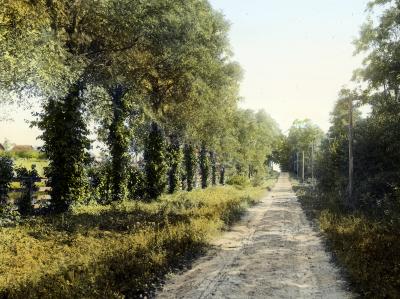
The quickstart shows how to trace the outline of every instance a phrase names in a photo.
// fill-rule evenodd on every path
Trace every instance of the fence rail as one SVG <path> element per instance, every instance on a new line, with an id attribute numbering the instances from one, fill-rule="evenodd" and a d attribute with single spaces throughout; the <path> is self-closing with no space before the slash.
<path id="1" fill-rule="evenodd" d="M 11 182 L 16 182 L 25 185 L 25 187 L 19 188 L 14 188 L 10 190 L 10 193 L 13 194 L 19 193 L 23 193 L 27 192 L 29 194 L 32 204 L 34 204 L 38 201 L 42 201 L 51 199 L 50 198 L 49 191 L 51 191 L 51 187 L 38 187 L 34 185 L 37 183 L 47 183 L 48 179 L 49 178 L 45 178 L 39 177 L 40 178 L 25 177 L 22 177 L 18 178 L 14 178 Z M 35 198 L 35 194 L 36 196 L 36 201 Z"/>

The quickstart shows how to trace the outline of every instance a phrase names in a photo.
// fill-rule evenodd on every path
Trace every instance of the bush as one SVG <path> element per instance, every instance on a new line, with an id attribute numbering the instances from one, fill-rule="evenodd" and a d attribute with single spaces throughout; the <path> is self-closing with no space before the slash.
<path id="1" fill-rule="evenodd" d="M 21 198 L 17 202 L 18 209 L 21 215 L 28 215 L 33 211 L 32 198 L 33 192 L 38 191 L 38 187 L 35 186 L 35 183 L 41 181 L 35 165 L 31 165 L 31 171 L 24 167 L 20 167 L 16 169 L 17 176 L 21 181 L 21 186 L 25 189 L 22 193 Z"/>
<path id="2" fill-rule="evenodd" d="M 239 186 L 242 187 L 246 187 L 250 185 L 250 180 L 246 177 L 248 176 L 240 175 L 232 175 L 226 182 L 226 184 L 231 185 Z"/>
<path id="3" fill-rule="evenodd" d="M 0 204 L 4 203 L 7 201 L 9 189 L 10 189 L 10 185 L 14 175 L 13 170 L 13 160 L 10 158 L 6 156 L 0 156 Z"/>
<path id="4" fill-rule="evenodd" d="M 105 204 L 112 202 L 111 193 L 111 175 L 110 177 L 111 169 L 111 165 L 110 161 L 106 160 L 101 162 L 93 162 L 87 170 L 88 174 L 89 179 L 90 177 L 89 192 L 90 196 L 89 201 L 94 201 L 98 203 Z"/>
<path id="5" fill-rule="evenodd" d="M 265 180 L 264 176 L 261 175 L 257 173 L 253 178 L 252 176 L 251 183 L 253 187 L 257 187 L 261 186 L 264 182 Z"/>
<path id="6" fill-rule="evenodd" d="M 146 193 L 146 179 L 144 174 L 140 169 L 135 166 L 132 166 L 128 168 L 128 179 L 127 188 L 128 186 L 129 199 L 143 199 Z"/>

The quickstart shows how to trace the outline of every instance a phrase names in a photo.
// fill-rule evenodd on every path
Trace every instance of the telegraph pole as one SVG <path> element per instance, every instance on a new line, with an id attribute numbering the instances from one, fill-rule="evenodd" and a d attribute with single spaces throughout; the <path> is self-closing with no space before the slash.
<path id="1" fill-rule="evenodd" d="M 312 183 L 312 187 L 314 187 L 314 139 L 312 142 L 311 160 L 311 169 Z"/>
<path id="2" fill-rule="evenodd" d="M 354 137 L 353 126 L 353 105 L 352 98 L 353 97 L 349 96 L 349 133 L 348 131 L 349 137 L 349 148 L 348 146 L 349 152 L 349 164 L 348 168 L 349 172 L 348 191 L 348 201 L 347 203 L 349 207 L 352 207 L 353 201 L 352 203 L 353 189 L 353 177 L 354 167 L 353 163 L 354 159 L 353 154 L 353 141 Z"/>
<path id="3" fill-rule="evenodd" d="M 297 152 L 296 155 L 296 167 L 297 169 L 296 168 L 297 179 L 299 176 L 299 152 Z"/>
<path id="4" fill-rule="evenodd" d="M 305 162 L 305 158 L 304 149 L 302 152 L 302 181 L 304 184 L 305 178 L 305 164 L 304 166 Z"/>

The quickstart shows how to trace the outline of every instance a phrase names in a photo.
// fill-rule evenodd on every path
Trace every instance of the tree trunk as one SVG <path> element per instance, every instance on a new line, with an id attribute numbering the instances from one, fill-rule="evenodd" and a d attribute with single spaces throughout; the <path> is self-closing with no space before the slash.
<path id="1" fill-rule="evenodd" d="M 211 151 L 210 153 L 211 167 L 211 178 L 212 184 L 213 186 L 217 185 L 217 171 L 216 160 L 216 156 L 215 152 Z"/>
<path id="2" fill-rule="evenodd" d="M 184 157 L 185 161 L 185 169 L 186 183 L 187 191 L 189 191 L 193 190 L 195 182 L 196 162 L 196 157 L 194 147 L 190 144 L 186 144 L 185 147 Z"/>
<path id="3" fill-rule="evenodd" d="M 169 161 L 168 184 L 168 191 L 171 195 L 172 194 L 177 191 L 180 177 L 181 157 L 181 150 L 179 140 L 174 134 L 170 139 L 170 144 L 168 148 L 169 157 L 170 157 Z"/>
<path id="4" fill-rule="evenodd" d="M 129 151 L 129 136 L 130 134 L 129 129 L 125 128 L 125 123 L 128 112 L 123 98 L 126 92 L 120 84 L 109 90 L 112 101 L 113 117 L 109 132 L 108 142 L 110 149 L 111 159 L 112 157 L 111 166 L 111 181 L 112 201 L 117 201 L 124 200 L 127 195 L 127 168 L 129 160 L 128 149 Z"/>
<path id="5" fill-rule="evenodd" d="M 209 168 L 209 164 L 206 146 L 203 144 L 202 144 L 200 152 L 200 167 L 201 181 L 201 185 L 203 189 L 207 188 L 208 186 Z"/>
<path id="6" fill-rule="evenodd" d="M 221 165 L 220 172 L 220 177 L 219 181 L 220 185 L 225 185 L 225 166 L 223 165 Z"/>
<path id="7" fill-rule="evenodd" d="M 165 142 L 165 138 L 162 130 L 156 122 L 152 122 L 149 135 L 146 141 L 145 148 L 144 156 L 145 164 L 146 186 L 147 199 L 154 199 L 158 197 L 163 193 L 167 183 L 167 166 L 165 158 L 166 153 Z"/>

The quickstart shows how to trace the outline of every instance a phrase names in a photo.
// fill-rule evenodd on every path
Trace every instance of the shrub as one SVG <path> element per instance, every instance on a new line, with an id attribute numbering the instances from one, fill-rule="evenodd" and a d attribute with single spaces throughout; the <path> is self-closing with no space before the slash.
<path id="1" fill-rule="evenodd" d="M 16 169 L 17 176 L 21 181 L 21 186 L 25 189 L 20 198 L 17 202 L 18 209 L 21 215 L 25 215 L 29 214 L 33 211 L 32 200 L 33 192 L 38 190 L 34 183 L 41 181 L 35 165 L 31 165 L 31 171 L 24 167 L 20 167 Z"/>
<path id="2" fill-rule="evenodd" d="M 232 176 L 225 182 L 229 185 L 233 185 L 241 187 L 245 187 L 250 185 L 250 181 L 249 180 L 246 176 L 242 175 L 234 175 Z"/>
<path id="3" fill-rule="evenodd" d="M 262 185 L 264 181 L 264 177 L 261 174 L 257 173 L 256 175 L 252 177 L 251 182 L 252 186 L 254 187 L 258 187 Z"/>
<path id="4" fill-rule="evenodd" d="M 112 201 L 111 192 L 111 179 L 110 175 L 111 171 L 111 164 L 109 160 L 106 160 L 101 162 L 92 162 L 90 166 L 87 171 L 90 179 L 89 189 L 90 199 L 96 202 L 104 204 L 110 203 Z"/>
<path id="5" fill-rule="evenodd" d="M 10 188 L 10 185 L 14 175 L 13 170 L 13 160 L 10 158 L 6 156 L 0 156 L 0 204 L 5 203 L 8 197 L 8 193 Z"/>
<path id="6" fill-rule="evenodd" d="M 143 199 L 145 196 L 146 191 L 145 176 L 144 174 L 138 167 L 134 166 L 130 166 L 128 169 L 128 181 L 127 186 L 129 195 L 129 199 Z"/>

